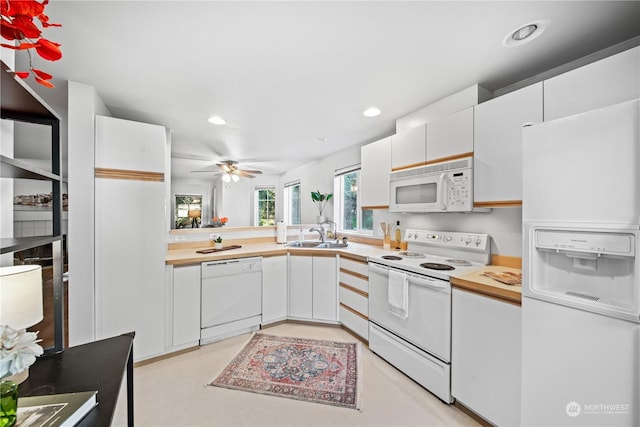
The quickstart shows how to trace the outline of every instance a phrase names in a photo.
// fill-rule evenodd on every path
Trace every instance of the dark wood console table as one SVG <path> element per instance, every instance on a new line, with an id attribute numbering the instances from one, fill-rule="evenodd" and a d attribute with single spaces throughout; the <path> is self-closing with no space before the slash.
<path id="1" fill-rule="evenodd" d="M 133 427 L 133 346 L 134 332 L 73 347 L 66 348 L 63 352 L 42 356 L 30 367 L 29 376 L 19 387 L 19 396 L 32 396 L 97 390 L 98 405 L 87 414 L 78 425 L 85 427 L 110 426 L 125 372 L 127 377 L 127 418 L 129 427 Z"/>

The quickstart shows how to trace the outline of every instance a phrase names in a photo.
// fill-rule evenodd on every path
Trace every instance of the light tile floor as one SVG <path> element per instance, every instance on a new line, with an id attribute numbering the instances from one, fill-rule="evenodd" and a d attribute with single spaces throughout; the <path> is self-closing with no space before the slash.
<path id="1" fill-rule="evenodd" d="M 476 422 L 454 406 L 445 404 L 376 355 L 363 344 L 362 363 L 363 376 L 362 409 L 357 410 L 270 396 L 206 386 L 240 350 L 249 339 L 249 333 L 203 346 L 196 350 L 135 368 L 135 426 L 425 426 L 478 426 Z M 263 333 L 340 341 L 357 341 L 353 336 L 340 328 L 290 323 L 264 329 Z"/>

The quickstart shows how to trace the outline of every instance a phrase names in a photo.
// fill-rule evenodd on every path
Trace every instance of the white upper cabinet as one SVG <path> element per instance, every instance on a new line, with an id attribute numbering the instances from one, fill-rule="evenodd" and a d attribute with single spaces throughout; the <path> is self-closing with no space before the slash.
<path id="1" fill-rule="evenodd" d="M 640 47 L 636 47 L 604 59 L 584 66 L 549 79 L 544 81 L 544 120 L 548 121 L 635 99 L 640 97 Z"/>
<path id="2" fill-rule="evenodd" d="M 543 90 L 540 82 L 475 106 L 474 149 L 474 205 L 479 206 L 507 206 L 520 205 L 522 200 L 522 132 L 523 124 L 541 122 L 543 113 Z"/>
<path id="3" fill-rule="evenodd" d="M 391 136 L 366 145 L 361 148 L 360 194 L 361 200 L 361 204 L 363 208 L 388 208 L 389 200 L 389 174 L 391 170 Z"/>
<path id="4" fill-rule="evenodd" d="M 426 161 L 430 162 L 455 156 L 472 153 L 474 148 L 474 142 L 473 125 L 474 127 L 473 106 L 430 122 L 427 127 L 427 138 Z"/>
<path id="5" fill-rule="evenodd" d="M 426 161 L 427 141 L 427 124 L 422 124 L 398 133 L 391 137 L 391 166 L 392 170 L 405 168 L 422 165 Z"/>
<path id="6" fill-rule="evenodd" d="M 165 151 L 164 142 L 166 138 L 166 129 L 160 126 L 103 116 L 96 115 L 96 128 L 95 167 L 125 170 L 164 173 L 165 169 Z"/>

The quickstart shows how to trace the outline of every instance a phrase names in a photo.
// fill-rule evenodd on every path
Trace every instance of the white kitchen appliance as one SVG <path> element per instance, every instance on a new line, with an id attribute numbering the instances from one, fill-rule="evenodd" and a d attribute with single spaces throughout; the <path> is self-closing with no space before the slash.
<path id="1" fill-rule="evenodd" d="M 201 267 L 201 345 L 220 340 L 227 337 L 257 330 L 261 325 L 262 303 L 262 257 L 251 257 L 247 258 L 202 262 Z"/>
<path id="2" fill-rule="evenodd" d="M 369 348 L 444 401 L 451 403 L 451 289 L 449 278 L 453 274 L 462 275 L 489 263 L 490 255 L 490 238 L 487 234 L 462 233 L 407 229 L 404 236 L 409 245 L 406 251 L 369 258 Z"/>
<path id="3" fill-rule="evenodd" d="M 523 269 L 522 426 L 586 425 L 635 426 L 640 424 L 640 221 L 640 103 L 636 100 L 569 117 L 526 127 L 523 132 L 523 218 L 524 236 Z"/>
<path id="4" fill-rule="evenodd" d="M 390 191 L 389 212 L 470 212 L 473 208 L 473 161 L 470 157 L 393 172 L 390 175 Z"/>

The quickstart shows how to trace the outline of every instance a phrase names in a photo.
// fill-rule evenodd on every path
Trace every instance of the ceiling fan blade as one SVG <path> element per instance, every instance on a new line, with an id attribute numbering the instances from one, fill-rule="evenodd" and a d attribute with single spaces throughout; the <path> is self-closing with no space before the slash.
<path id="1" fill-rule="evenodd" d="M 241 170 L 237 170 L 233 173 L 239 176 L 250 178 L 255 178 L 255 176 L 250 174 L 245 171 Z"/>
<path id="2" fill-rule="evenodd" d="M 263 172 L 259 170 L 241 169 L 238 170 L 244 172 L 251 174 L 262 174 Z"/>

